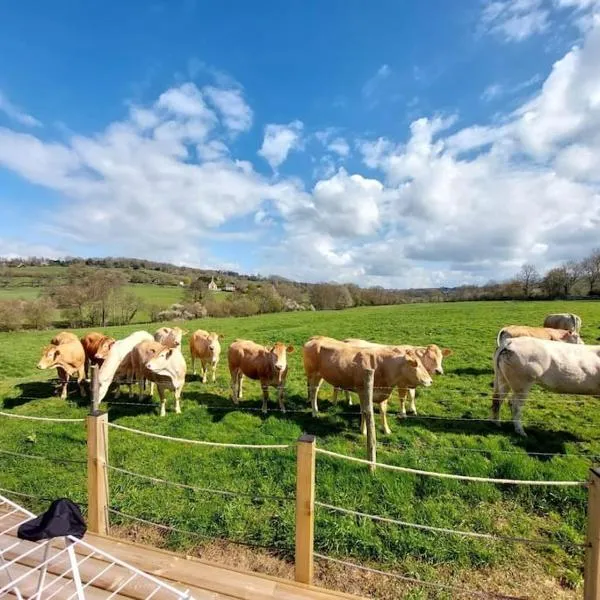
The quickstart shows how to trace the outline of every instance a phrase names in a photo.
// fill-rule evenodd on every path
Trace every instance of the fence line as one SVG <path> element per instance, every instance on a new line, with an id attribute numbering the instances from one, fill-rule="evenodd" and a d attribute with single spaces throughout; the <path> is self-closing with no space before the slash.
<path id="1" fill-rule="evenodd" d="M 338 559 L 315 552 L 312 555 L 317 558 L 366 572 L 387 576 L 408 583 L 423 586 L 432 587 L 474 597 L 488 598 L 492 598 L 496 600 L 527 600 L 527 598 L 511 596 L 493 592 L 484 592 L 475 590 L 471 590 L 457 586 L 435 582 L 422 580 L 415 578 L 381 570 L 363 566 L 351 562 Z"/>
<path id="2" fill-rule="evenodd" d="M 562 547 L 560 543 L 549 540 L 525 538 L 493 534 L 465 531 L 413 523 L 376 515 L 373 515 L 328 504 L 317 501 L 315 501 L 315 505 L 331 511 L 364 518 L 396 525 L 428 531 L 469 537 L 486 539 L 496 541 L 503 541 L 533 545 L 540 545 Z M 567 542 L 567 545 L 574 547 L 587 548 L 588 544 L 582 544 Z"/>
<path id="3" fill-rule="evenodd" d="M 125 513 L 115 508 L 109 507 L 108 510 L 109 512 L 131 520 L 172 532 L 199 537 L 200 538 L 213 541 L 223 541 L 243 546 L 273 550 L 279 552 L 285 551 L 289 552 L 291 548 L 264 545 L 262 544 L 239 541 L 221 537 L 215 537 L 195 531 L 185 530 L 138 517 Z"/>
<path id="4" fill-rule="evenodd" d="M 171 481 L 134 472 L 107 464 L 107 468 L 113 471 L 147 480 L 154 482 L 189 490 L 200 493 L 207 493 L 235 497 L 243 497 L 255 500 L 266 500 L 289 501 L 294 501 L 295 497 L 290 497 L 270 495 L 260 495 L 210 488 L 198 487 Z"/>
<path id="5" fill-rule="evenodd" d="M 184 443 L 215 447 L 234 448 L 257 449 L 289 449 L 292 444 L 241 444 L 227 443 L 211 442 L 207 441 L 173 437 L 135 429 L 115 424 L 111 422 L 107 422 L 108 427 L 129 432 L 144 436 Z"/>
<path id="6" fill-rule="evenodd" d="M 40 455 L 33 455 L 13 452 L 0 449 L 0 454 L 29 459 L 42 460 L 59 463 L 80 464 L 87 464 L 86 460 L 67 459 L 63 459 L 51 457 Z"/>
<path id="7" fill-rule="evenodd" d="M 460 475 L 427 471 L 382 463 L 374 463 L 368 460 L 353 457 L 319 448 L 316 449 L 317 453 L 349 461 L 369 465 L 375 464 L 376 467 L 402 472 L 426 476 L 466 481 L 501 484 L 552 486 L 562 486 L 566 487 L 570 486 L 583 487 L 587 487 L 587 482 L 583 481 L 560 481 L 526 480 L 500 479 Z"/>
<path id="8" fill-rule="evenodd" d="M 82 423 L 86 420 L 82 418 L 69 419 L 57 418 L 44 417 L 40 417 L 25 415 L 4 412 L 0 411 L 0 416 L 3 416 L 9 418 L 40 421 L 53 422 L 76 423 Z"/>

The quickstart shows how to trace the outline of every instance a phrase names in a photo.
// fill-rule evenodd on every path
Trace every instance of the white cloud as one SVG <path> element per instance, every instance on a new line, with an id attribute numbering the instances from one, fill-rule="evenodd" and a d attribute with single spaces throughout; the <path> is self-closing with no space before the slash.
<path id="1" fill-rule="evenodd" d="M 380 89 L 382 82 L 389 78 L 391 74 L 391 69 L 388 64 L 383 64 L 372 77 L 367 80 L 362 89 L 362 94 L 365 99 L 371 99 Z"/>
<path id="2" fill-rule="evenodd" d="M 237 133 L 249 130 L 252 124 L 253 117 L 253 113 L 251 109 L 246 103 L 239 89 L 222 89 L 209 86 L 204 88 L 204 92 L 213 104 L 221 114 L 223 119 L 224 125 L 233 132 Z"/>
<path id="3" fill-rule="evenodd" d="M 30 115 L 14 104 L 0 91 L 0 111 L 7 115 L 11 119 L 23 125 L 30 127 L 39 127 L 43 124 L 38 120 Z"/>
<path id="4" fill-rule="evenodd" d="M 550 12 L 545 6 L 545 0 L 495 0 L 486 4 L 481 17 L 481 26 L 484 31 L 497 35 L 507 42 L 520 42 L 534 35 L 546 31 L 549 25 Z"/>
<path id="5" fill-rule="evenodd" d="M 481 99 L 485 101 L 490 101 L 504 94 L 504 87 L 500 84 L 496 83 L 491 85 L 487 86 L 481 96 Z"/>
<path id="6" fill-rule="evenodd" d="M 273 169 L 277 169 L 287 158 L 290 151 L 301 148 L 302 140 L 303 124 L 300 120 L 296 120 L 286 125 L 270 124 L 266 126 L 263 142 L 258 154 L 266 160 Z"/>

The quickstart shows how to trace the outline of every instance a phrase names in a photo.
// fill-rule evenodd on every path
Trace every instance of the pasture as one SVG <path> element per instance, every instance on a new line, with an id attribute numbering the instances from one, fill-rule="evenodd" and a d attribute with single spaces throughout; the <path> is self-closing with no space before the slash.
<path id="1" fill-rule="evenodd" d="M 162 420 L 153 405 L 109 405 L 110 422 L 178 437 L 234 443 L 294 443 L 303 432 L 317 434 L 319 447 L 364 458 L 365 442 L 358 432 L 359 409 L 342 401 L 331 405 L 331 388 L 323 384 L 320 395 L 321 416 L 314 420 L 307 405 L 300 346 L 314 333 L 340 338 L 357 337 L 391 343 L 437 344 L 454 350 L 445 361 L 445 375 L 436 377 L 432 388 L 417 390 L 418 417 L 390 418 L 391 436 L 383 435 L 377 414 L 378 461 L 432 471 L 498 478 L 565 480 L 584 480 L 600 454 L 599 398 L 554 395 L 535 389 L 524 407 L 524 424 L 528 438 L 518 438 L 507 421 L 499 428 L 488 421 L 491 401 L 492 356 L 499 327 L 509 324 L 541 325 L 546 312 L 575 312 L 583 318 L 582 337 L 591 345 L 599 336 L 600 304 L 593 302 L 491 302 L 477 303 L 420 304 L 329 312 L 289 313 L 234 319 L 208 319 L 184 324 L 185 329 L 211 329 L 225 335 L 216 383 L 203 384 L 190 373 L 183 394 L 182 415 L 174 415 L 170 403 Z M 317 510 L 315 525 L 315 551 L 423 579 L 532 598 L 575 598 L 582 579 L 583 550 L 574 546 L 585 541 L 586 490 L 578 488 L 519 487 L 434 479 L 379 470 L 373 476 L 362 466 L 319 455 L 317 466 L 317 499 L 322 502 L 415 523 L 517 537 L 536 538 L 559 544 L 532 546 L 423 531 Z M 275 548 L 284 559 L 293 556 L 295 464 L 294 449 L 264 451 L 193 447 L 110 429 L 110 465 L 191 486 L 239 492 L 247 495 L 230 497 L 178 488 L 110 471 L 110 506 L 123 513 L 195 533 L 162 532 L 159 543 L 176 550 L 192 551 L 202 545 L 204 536 Z M 0 487 L 44 497 L 68 496 L 80 501 L 85 500 L 85 428 L 80 424 L 29 422 L 0 418 Z M 0 400 L 6 412 L 67 418 L 84 417 L 88 406 L 73 388 L 69 403 L 52 396 L 51 374 L 35 370 L 40 351 L 52 332 L 0 333 Z M 287 414 L 276 411 L 275 390 L 271 390 L 270 413 L 260 414 L 261 394 L 259 384 L 247 380 L 239 409 L 230 402 L 226 349 L 238 336 L 266 344 L 279 340 L 296 345 L 296 352 L 288 356 Z M 452 592 L 353 580 L 349 575 L 344 578 L 347 589 L 394 599 L 401 588 L 408 598 L 453 598 Z M 125 517 L 113 514 L 110 522 L 132 530 L 140 527 Z M 138 328 L 130 326 L 103 330 L 119 337 Z M 9 452 L 51 457 L 54 461 L 24 459 Z M 320 577 L 339 585 L 341 580 L 325 570 Z M 399 408 L 395 396 L 390 404 L 391 414 Z M 502 419 L 510 419 L 509 407 L 503 406 Z M 190 363 L 186 337 L 183 352 Z"/>

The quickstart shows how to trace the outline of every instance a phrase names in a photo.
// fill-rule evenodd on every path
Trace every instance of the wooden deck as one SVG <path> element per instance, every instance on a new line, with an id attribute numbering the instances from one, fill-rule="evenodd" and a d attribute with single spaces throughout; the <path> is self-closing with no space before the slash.
<path id="1" fill-rule="evenodd" d="M 109 537 L 87 534 L 83 541 L 182 591 L 188 590 L 196 600 L 360 600 L 358 597 L 304 585 L 278 578 L 260 575 L 215 564 L 138 544 Z M 137 579 L 119 589 L 126 581 L 129 574 L 124 568 L 114 567 L 102 574 L 109 564 L 96 555 L 90 556 L 90 550 L 76 548 L 77 555 L 89 557 L 80 567 L 82 584 L 94 580 L 85 591 L 87 600 L 105 600 L 110 597 L 116 600 L 144 600 L 152 591 L 148 583 Z M 37 577 L 32 568 L 41 561 L 41 552 L 37 550 L 10 567 L 10 572 L 13 579 L 29 571 L 33 574 L 24 581 L 21 591 L 28 597 L 35 592 Z M 63 557 L 51 563 L 48 569 L 47 583 L 58 580 L 68 567 L 67 558 Z M 12 513 L 4 506 L 0 506 L 1 532 L 23 520 L 23 514 Z M 73 586 L 65 588 L 65 592 L 57 591 L 70 575 L 56 582 L 53 599 L 66 600 L 73 594 Z M 0 548 L 8 548 L 17 542 L 16 529 L 0 536 Z M 35 544 L 21 541 L 19 548 L 20 553 L 29 546 L 34 550 Z M 6 560 L 13 560 L 16 550 L 10 550 L 3 555 Z M 53 543 L 53 551 L 65 547 L 61 539 Z M 7 583 L 6 575 L 0 571 L 0 588 Z M 167 597 L 160 592 L 153 596 L 153 600 Z"/>

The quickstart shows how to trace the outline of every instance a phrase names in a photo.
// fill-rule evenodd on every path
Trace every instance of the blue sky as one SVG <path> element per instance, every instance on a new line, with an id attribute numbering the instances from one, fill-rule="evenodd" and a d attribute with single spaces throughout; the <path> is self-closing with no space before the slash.
<path id="1" fill-rule="evenodd" d="M 196 0 L 171 1 L 6 3 L 0 9 L 0 255 L 123 255 L 311 280 L 334 280 L 403 287 L 482 282 L 511 275 L 526 260 L 543 267 L 582 256 L 599 242 L 600 68 L 593 56 L 600 47 L 597 0 L 398 1 L 203 2 Z"/>

